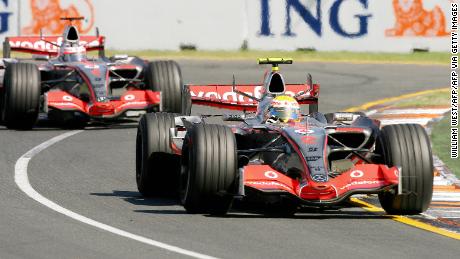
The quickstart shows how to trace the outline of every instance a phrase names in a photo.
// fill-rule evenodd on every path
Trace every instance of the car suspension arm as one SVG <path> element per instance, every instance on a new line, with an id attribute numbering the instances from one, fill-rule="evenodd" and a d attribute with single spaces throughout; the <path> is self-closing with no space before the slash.
<path id="1" fill-rule="evenodd" d="M 266 147 L 250 149 L 241 150 L 237 150 L 238 153 L 250 153 L 267 152 L 285 152 L 286 150 L 285 145 L 280 145 L 282 146 Z"/>
<path id="2" fill-rule="evenodd" d="M 281 138 L 281 135 L 279 135 L 275 138 L 274 138 L 270 141 L 260 148 L 256 148 L 259 149 L 267 149 L 274 143 L 279 139 Z M 249 152 L 248 156 L 250 159 L 255 156 L 258 152 L 262 152 L 260 151 L 252 151 L 254 152 Z M 285 147 L 283 147 L 283 151 L 280 152 L 286 152 Z M 250 150 L 252 149 L 247 149 Z"/>
<path id="3" fill-rule="evenodd" d="M 329 137 L 342 146 L 344 147 L 342 148 L 332 149 L 331 152 L 344 151 L 348 151 L 354 154 L 367 163 L 370 164 L 373 162 L 358 152 L 367 152 L 371 151 L 369 149 L 351 148 L 347 146 L 335 138 L 330 135 L 327 136 Z"/>
<path id="4" fill-rule="evenodd" d="M 71 79 L 69 81 L 68 77 L 69 77 L 75 73 L 75 70 L 71 70 L 65 75 L 61 78 L 57 79 L 42 81 L 41 83 L 44 85 L 50 86 L 52 84 L 56 84 L 64 82 L 77 82 L 77 80 Z"/>

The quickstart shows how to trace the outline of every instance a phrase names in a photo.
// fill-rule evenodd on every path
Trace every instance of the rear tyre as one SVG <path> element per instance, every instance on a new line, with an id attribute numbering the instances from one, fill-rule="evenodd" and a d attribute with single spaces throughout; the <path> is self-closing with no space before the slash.
<path id="1" fill-rule="evenodd" d="M 140 120 L 137 133 L 136 146 L 136 177 L 137 187 L 140 193 L 145 197 L 158 196 L 177 196 L 180 170 L 180 157 L 174 154 L 170 146 L 170 128 L 175 128 L 174 118 L 176 114 L 166 113 L 147 113 Z"/>
<path id="2" fill-rule="evenodd" d="M 9 39 L 7 38 L 5 38 L 5 41 L 3 43 L 3 58 L 11 58 L 11 46 L 9 42 Z"/>
<path id="3" fill-rule="evenodd" d="M 421 213 L 426 211 L 431 201 L 433 190 L 433 164 L 431 148 L 429 138 L 423 127 L 417 124 L 401 124 L 399 125 L 389 125 L 382 128 L 381 133 L 376 145 L 376 151 L 383 156 L 383 162 L 389 166 L 400 166 L 402 171 L 402 186 L 403 194 L 399 196 L 395 190 L 381 193 L 378 197 L 383 208 L 387 213 L 400 215 L 404 214 L 408 215 Z"/>
<path id="4" fill-rule="evenodd" d="M 319 109 L 318 106 L 319 106 L 317 102 L 316 104 L 309 104 L 309 114 L 316 113 L 317 113 Z"/>
<path id="5" fill-rule="evenodd" d="M 146 88 L 155 91 L 161 91 L 163 110 L 167 112 L 178 113 L 186 115 L 190 114 L 191 101 L 189 95 L 187 95 L 188 91 L 184 87 L 180 68 L 177 62 L 170 60 L 165 61 L 154 61 L 149 63 L 145 73 L 146 84 Z"/>
<path id="6" fill-rule="evenodd" d="M 27 130 L 32 128 L 38 119 L 41 88 L 41 84 L 40 73 L 36 65 L 25 63 L 11 63 L 6 68 L 4 78 L 4 87 L 1 116 L 4 123 L 8 128 L 13 129 Z"/>
<path id="7" fill-rule="evenodd" d="M 231 129 L 222 125 L 200 124 L 195 126 L 188 132 L 184 143 L 181 178 L 181 199 L 184 206 L 188 213 L 199 213 L 226 214 L 231 206 L 237 182 L 237 172 L 238 168 L 237 164 L 236 143 L 235 137 Z"/>
<path id="8" fill-rule="evenodd" d="M 4 95 L 4 87 L 3 87 L 1 88 L 0 89 L 0 125 L 4 125 L 4 120 L 3 122 L 4 118 L 3 118 L 4 116 L 4 104 L 5 100 Z"/>

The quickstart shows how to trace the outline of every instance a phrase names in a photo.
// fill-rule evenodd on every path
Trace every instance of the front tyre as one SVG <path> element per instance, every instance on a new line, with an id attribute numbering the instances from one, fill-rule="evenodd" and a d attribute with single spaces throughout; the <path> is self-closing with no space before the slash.
<path id="1" fill-rule="evenodd" d="M 167 113 L 147 113 L 140 120 L 138 127 L 136 142 L 136 181 L 139 192 L 145 197 L 158 196 L 177 196 L 180 168 L 180 160 L 179 156 L 175 155 L 170 146 L 170 128 L 176 127 L 174 122 L 175 114 Z"/>
<path id="2" fill-rule="evenodd" d="M 433 188 L 433 164 L 430 140 L 423 127 L 417 124 L 401 124 L 399 125 L 388 125 L 383 127 L 376 145 L 376 152 L 383 156 L 384 163 L 389 166 L 397 166 L 401 167 L 402 172 L 402 185 L 403 195 L 398 195 L 395 190 L 384 192 L 379 194 L 379 199 L 383 208 L 387 213 L 401 215 L 419 214 L 427 210 L 432 198 Z"/>
<path id="3" fill-rule="evenodd" d="M 236 142 L 234 134 L 229 127 L 221 125 L 199 124 L 193 127 L 187 134 L 184 145 L 183 154 L 181 178 L 181 200 L 188 213 L 200 213 L 223 214 L 227 213 L 232 203 L 237 181 L 237 172 L 238 168 L 237 163 Z"/>
<path id="4" fill-rule="evenodd" d="M 2 107 L 1 114 L 3 122 L 8 128 L 13 129 L 27 130 L 32 128 L 38 119 L 41 90 L 41 82 L 40 73 L 36 65 L 27 63 L 11 63 L 6 68 L 4 78 Z"/>

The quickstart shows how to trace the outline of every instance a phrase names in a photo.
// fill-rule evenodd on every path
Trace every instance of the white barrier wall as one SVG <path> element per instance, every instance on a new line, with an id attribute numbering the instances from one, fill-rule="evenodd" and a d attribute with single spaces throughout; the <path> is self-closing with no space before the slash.
<path id="1" fill-rule="evenodd" d="M 239 49 L 245 41 L 251 49 L 260 49 L 271 50 L 275 49 L 292 50 L 299 48 L 313 48 L 320 50 L 376 51 L 405 52 L 417 48 L 426 48 L 432 51 L 449 51 L 450 1 L 446 0 L 192 0 L 48 0 L 0 0 L 0 39 L 6 36 L 33 34 L 38 34 L 41 27 L 45 34 L 56 34 L 62 30 L 63 23 L 57 19 L 62 16 L 86 16 L 86 21 L 78 26 L 83 30 L 93 34 L 97 25 L 102 33 L 107 36 L 107 44 L 109 48 L 124 49 L 154 49 L 177 50 L 181 44 L 195 45 L 199 49 L 213 50 L 220 49 L 232 50 Z"/>

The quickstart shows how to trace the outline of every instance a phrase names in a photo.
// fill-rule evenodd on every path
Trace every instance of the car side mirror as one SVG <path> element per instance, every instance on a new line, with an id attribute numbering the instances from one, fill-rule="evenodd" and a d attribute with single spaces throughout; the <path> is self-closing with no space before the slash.
<path id="1" fill-rule="evenodd" d="M 32 57 L 35 60 L 39 60 L 48 61 L 49 59 L 49 55 L 37 54 L 33 54 Z"/>
<path id="2" fill-rule="evenodd" d="M 110 59 L 114 61 L 125 60 L 127 60 L 129 56 L 126 54 L 117 54 L 112 57 Z"/>
<path id="3" fill-rule="evenodd" d="M 224 121 L 244 121 L 246 118 L 245 114 L 223 114 L 222 119 Z"/>

